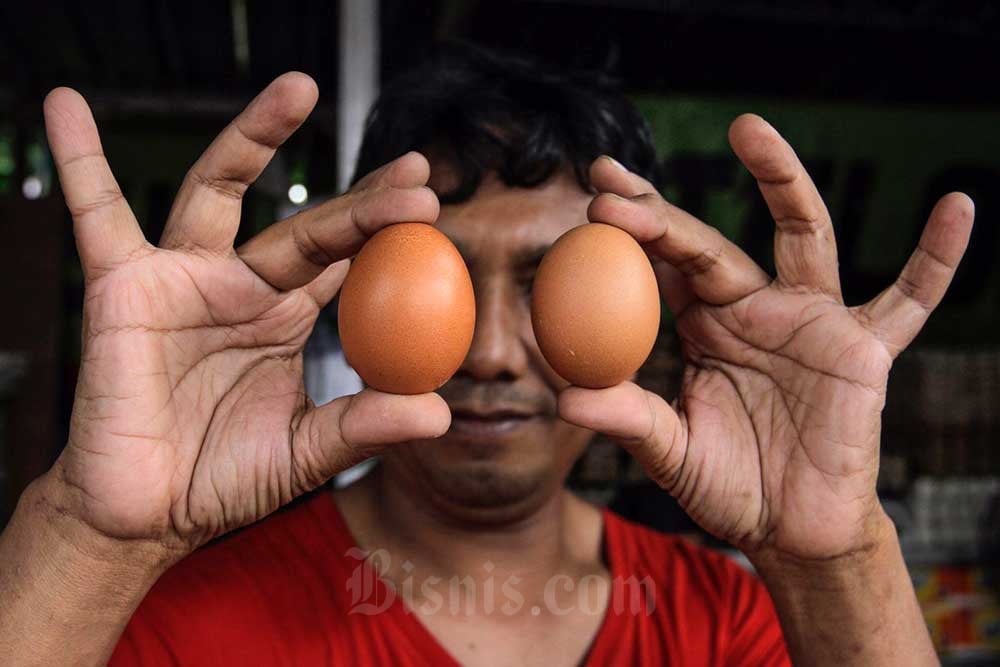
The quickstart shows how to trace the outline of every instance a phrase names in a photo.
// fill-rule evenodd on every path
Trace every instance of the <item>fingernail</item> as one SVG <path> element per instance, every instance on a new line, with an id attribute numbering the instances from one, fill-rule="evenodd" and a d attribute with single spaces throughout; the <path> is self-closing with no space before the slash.
<path id="1" fill-rule="evenodd" d="M 605 155 L 604 157 L 612 164 L 619 169 L 626 172 L 629 170 L 614 158 L 610 156 Z"/>

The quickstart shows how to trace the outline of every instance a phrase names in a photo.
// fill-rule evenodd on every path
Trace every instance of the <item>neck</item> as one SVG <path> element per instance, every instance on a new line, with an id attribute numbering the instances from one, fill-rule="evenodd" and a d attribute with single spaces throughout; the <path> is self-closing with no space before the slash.
<path id="1" fill-rule="evenodd" d="M 561 487 L 544 498 L 531 503 L 532 511 L 512 513 L 517 517 L 508 521 L 475 522 L 460 514 L 453 513 L 439 500 L 435 501 L 403 480 L 397 479 L 380 465 L 362 480 L 338 494 L 338 502 L 359 545 L 366 550 L 384 549 L 391 557 L 389 577 L 406 562 L 416 567 L 415 571 L 439 577 L 470 576 L 474 579 L 501 574 L 513 574 L 523 581 L 526 591 L 558 574 L 579 575 L 601 569 L 600 549 L 603 529 L 600 513 Z"/>

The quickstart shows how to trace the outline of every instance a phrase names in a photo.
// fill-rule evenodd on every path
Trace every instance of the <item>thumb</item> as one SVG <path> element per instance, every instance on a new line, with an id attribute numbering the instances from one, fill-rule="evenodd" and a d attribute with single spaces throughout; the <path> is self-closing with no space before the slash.
<path id="1" fill-rule="evenodd" d="M 308 409 L 293 429 L 292 446 L 292 469 L 293 493 L 297 496 L 321 485 L 334 475 L 376 454 L 389 444 L 438 437 L 444 434 L 450 426 L 451 414 L 445 402 L 438 394 L 398 395 L 366 389 L 358 394 L 342 397 L 321 406 Z"/>
<path id="2" fill-rule="evenodd" d="M 572 386 L 560 393 L 558 407 L 561 418 L 570 423 L 602 433 L 615 441 L 632 454 L 653 480 L 666 490 L 673 494 L 682 469 L 688 444 L 686 424 L 663 398 L 628 381 L 612 387 L 601 389 L 588 389 Z"/>

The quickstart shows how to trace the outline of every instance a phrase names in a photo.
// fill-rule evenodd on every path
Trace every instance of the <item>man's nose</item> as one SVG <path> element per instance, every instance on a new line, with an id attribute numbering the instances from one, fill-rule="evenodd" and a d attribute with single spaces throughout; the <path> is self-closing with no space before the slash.
<path id="1" fill-rule="evenodd" d="M 473 340 L 468 355 L 459 371 L 481 381 L 513 380 L 522 376 L 526 369 L 527 356 L 519 333 L 522 323 L 518 320 L 526 315 L 518 312 L 517 304 L 513 294 L 514 286 L 505 285 L 501 280 L 490 280 L 476 285 L 476 321 Z"/>

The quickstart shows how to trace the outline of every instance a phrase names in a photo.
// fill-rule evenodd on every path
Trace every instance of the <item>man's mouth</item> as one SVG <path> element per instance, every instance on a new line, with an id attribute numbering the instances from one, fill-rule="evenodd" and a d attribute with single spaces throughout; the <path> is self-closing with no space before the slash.
<path id="1" fill-rule="evenodd" d="M 539 418 L 536 413 L 513 408 L 493 409 L 483 409 L 469 408 L 454 406 L 452 410 L 452 422 L 448 433 L 481 439 L 496 438 L 512 434 L 518 430 L 535 422 Z"/>

